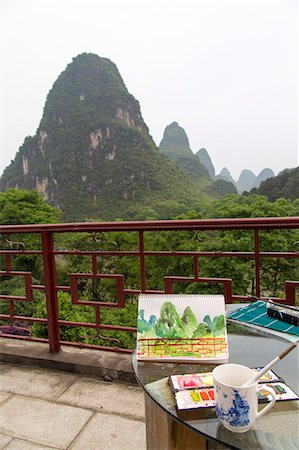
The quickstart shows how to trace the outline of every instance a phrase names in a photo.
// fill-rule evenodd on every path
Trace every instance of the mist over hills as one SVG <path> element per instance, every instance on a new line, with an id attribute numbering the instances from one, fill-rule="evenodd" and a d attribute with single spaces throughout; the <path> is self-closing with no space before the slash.
<path id="1" fill-rule="evenodd" d="M 275 176 L 273 171 L 267 168 L 262 170 L 257 176 L 251 171 L 247 169 L 243 169 L 238 180 L 234 180 L 228 169 L 224 167 L 217 176 L 210 156 L 206 148 L 201 148 L 194 154 L 190 147 L 188 137 L 185 131 L 176 121 L 165 127 L 163 138 L 159 146 L 160 151 L 167 156 L 179 166 L 193 182 L 197 183 L 200 187 L 205 189 L 210 194 L 214 196 L 216 192 L 224 194 L 227 193 L 241 193 L 245 191 L 249 191 L 254 187 L 258 187 L 263 180 Z M 214 187 L 209 184 L 207 180 L 214 182 L 218 181 Z M 228 182 L 227 186 L 223 181 Z M 218 182 L 222 179 L 222 183 Z"/>
<path id="2" fill-rule="evenodd" d="M 253 188 L 259 186 L 261 182 L 268 178 L 276 176 L 275 175 L 272 169 L 268 168 L 263 169 L 257 176 L 250 170 L 246 169 L 243 169 L 237 181 L 236 179 L 235 181 L 227 167 L 223 167 L 219 174 L 214 176 L 214 179 L 220 180 L 219 179 L 227 181 L 233 184 L 236 188 L 238 193 L 240 194 L 245 191 L 249 191 Z M 207 169 L 211 175 L 213 173 L 215 174 L 215 170 L 210 157 L 206 149 L 202 149 L 206 151 L 204 152 L 198 151 L 196 154 L 203 164 Z"/>

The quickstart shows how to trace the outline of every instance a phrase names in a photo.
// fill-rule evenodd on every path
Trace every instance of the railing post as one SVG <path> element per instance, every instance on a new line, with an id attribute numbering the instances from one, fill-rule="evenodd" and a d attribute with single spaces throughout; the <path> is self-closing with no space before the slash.
<path id="1" fill-rule="evenodd" d="M 261 292 L 260 285 L 260 249 L 259 234 L 259 230 L 255 228 L 254 233 L 254 249 L 255 269 L 255 280 L 256 292 L 256 296 L 260 297 Z"/>
<path id="2" fill-rule="evenodd" d="M 145 292 L 146 288 L 146 284 L 145 265 L 144 246 L 144 235 L 142 231 L 139 231 L 139 244 L 140 264 L 140 270 L 141 284 L 141 288 L 142 292 Z"/>
<path id="3" fill-rule="evenodd" d="M 285 281 L 285 291 L 286 303 L 293 306 L 296 306 L 296 287 L 298 287 L 299 285 L 299 281 Z"/>
<path id="4" fill-rule="evenodd" d="M 56 277 L 54 253 L 53 234 L 49 231 L 41 231 L 42 243 L 42 249 L 44 269 L 46 304 L 47 308 L 48 330 L 49 346 L 51 354 L 60 351 L 60 341 L 58 321 L 58 307 L 57 300 L 56 281 Z"/>

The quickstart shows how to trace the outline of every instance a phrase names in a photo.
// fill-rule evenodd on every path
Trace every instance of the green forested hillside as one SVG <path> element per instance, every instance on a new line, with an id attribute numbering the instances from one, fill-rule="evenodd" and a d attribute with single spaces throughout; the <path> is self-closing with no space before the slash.
<path id="1" fill-rule="evenodd" d="M 213 197 L 216 198 L 223 196 L 227 194 L 237 194 L 237 189 L 235 185 L 232 182 L 221 179 L 217 179 L 209 186 L 204 190 Z"/>
<path id="2" fill-rule="evenodd" d="M 266 195 L 270 201 L 274 201 L 279 198 L 284 198 L 292 200 L 299 198 L 299 167 L 291 169 L 287 169 L 281 172 L 275 177 L 269 178 L 264 181 L 260 184 L 259 188 L 255 188 L 251 190 L 251 193 L 254 194 Z"/>

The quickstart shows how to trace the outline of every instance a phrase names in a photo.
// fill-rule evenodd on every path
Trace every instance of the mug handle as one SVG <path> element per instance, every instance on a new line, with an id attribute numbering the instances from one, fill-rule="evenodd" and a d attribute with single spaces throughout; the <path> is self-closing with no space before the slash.
<path id="1" fill-rule="evenodd" d="M 272 397 L 270 403 L 269 403 L 259 412 L 257 412 L 257 414 L 256 419 L 257 419 L 264 415 L 274 404 L 276 400 L 276 394 L 273 388 L 272 388 L 267 385 L 267 387 L 266 387 L 263 385 L 262 385 L 258 387 L 256 391 L 257 393 L 263 390 L 263 391 L 267 391 L 271 396 Z"/>

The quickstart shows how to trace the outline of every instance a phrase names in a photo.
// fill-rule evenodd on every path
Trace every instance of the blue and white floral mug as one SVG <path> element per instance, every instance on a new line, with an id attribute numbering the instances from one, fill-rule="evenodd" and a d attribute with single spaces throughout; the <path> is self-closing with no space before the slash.
<path id="1" fill-rule="evenodd" d="M 274 404 L 276 400 L 276 396 L 275 392 L 271 387 L 263 385 L 258 386 L 258 381 L 246 387 L 242 387 L 243 384 L 255 376 L 255 372 L 251 369 L 243 365 L 229 363 L 217 366 L 212 372 L 215 391 L 216 413 L 220 421 L 224 427 L 231 431 L 239 433 L 246 432 L 254 425 L 255 421 L 267 412 Z M 258 393 L 261 391 L 267 391 L 271 397 L 271 401 L 260 411 L 258 411 Z"/>

